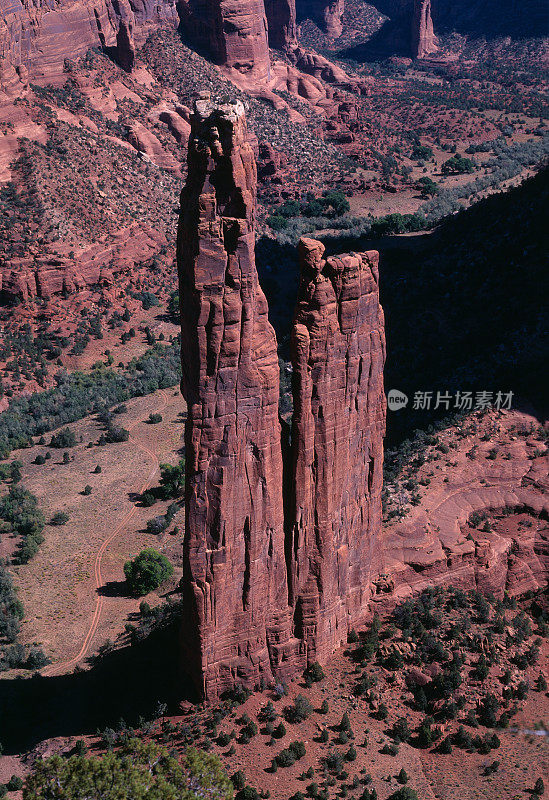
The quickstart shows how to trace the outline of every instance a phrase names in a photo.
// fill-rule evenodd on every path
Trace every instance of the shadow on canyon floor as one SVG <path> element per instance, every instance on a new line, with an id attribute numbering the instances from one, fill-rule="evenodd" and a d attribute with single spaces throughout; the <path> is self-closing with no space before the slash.
<path id="1" fill-rule="evenodd" d="M 190 682 L 178 672 L 178 637 L 173 628 L 165 628 L 152 634 L 143 642 L 116 650 L 98 660 L 92 669 L 60 676 L 21 678 L 0 681 L 0 717 L 2 721 L 1 740 L 5 754 L 23 753 L 44 739 L 52 737 L 91 734 L 108 726 L 115 726 L 122 717 L 130 725 L 136 723 L 139 716 L 150 718 L 158 702 L 166 703 L 171 710 L 183 699 L 195 700 Z"/>
<path id="2" fill-rule="evenodd" d="M 541 413 L 548 411 L 548 394 L 539 369 L 548 358 L 547 317 L 541 299 L 547 288 L 548 229 L 543 215 L 549 199 L 549 169 L 514 189 L 482 200 L 473 207 L 449 218 L 432 233 L 387 238 L 377 241 L 347 235 L 325 241 L 328 253 L 378 249 L 380 253 L 380 293 L 386 319 L 387 355 L 385 374 L 385 389 L 399 389 L 411 398 L 407 409 L 388 415 L 388 444 L 395 445 L 418 428 L 426 428 L 437 414 L 412 409 L 414 393 L 471 391 L 514 392 L 514 403 L 525 399 Z M 288 359 L 291 321 L 297 290 L 297 268 L 295 248 L 263 239 L 257 249 L 258 270 L 270 307 L 270 318 L 276 330 L 282 358 Z M 437 416 L 446 416 L 449 411 L 442 407 Z"/>
<path id="3" fill-rule="evenodd" d="M 436 33 L 442 37 L 456 34 L 473 39 L 495 41 L 504 37 L 516 39 L 543 37 L 549 32 L 547 6 L 544 0 L 531 0 L 518 4 L 512 0 L 472 0 L 466 6 L 445 0 L 432 3 L 432 16 Z M 387 18 L 382 26 L 366 40 L 336 53 L 339 58 L 352 60 L 359 63 L 382 60 L 395 56 L 411 57 L 411 33 L 413 10 L 413 2 L 406 3 L 401 0 L 378 0 L 372 5 Z"/>

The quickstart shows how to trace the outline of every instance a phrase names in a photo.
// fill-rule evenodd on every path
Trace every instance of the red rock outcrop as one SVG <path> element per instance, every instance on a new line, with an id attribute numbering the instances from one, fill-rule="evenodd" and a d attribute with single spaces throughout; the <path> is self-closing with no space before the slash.
<path id="1" fill-rule="evenodd" d="M 97 242 L 92 246 L 77 252 L 76 257 L 53 252 L 35 256 L 15 257 L 0 263 L 0 292 L 24 302 L 34 297 L 48 298 L 62 292 L 69 294 L 97 285 L 110 286 L 118 273 L 129 273 L 137 266 L 151 262 L 161 246 L 167 244 L 164 235 L 144 225 L 135 224 L 129 228 L 120 230 L 116 235 Z"/>
<path id="2" fill-rule="evenodd" d="M 294 0 L 265 0 L 265 9 L 268 26 L 268 38 L 270 47 L 278 49 L 285 50 L 297 43 L 296 5 Z"/>
<path id="3" fill-rule="evenodd" d="M 297 0 L 298 13 L 300 17 L 309 17 L 315 21 L 329 36 L 336 38 L 340 36 L 342 32 L 342 18 L 344 11 L 344 0 Z"/>
<path id="4" fill-rule="evenodd" d="M 191 130 L 187 183 L 182 193 L 178 251 L 181 302 L 183 391 L 188 407 L 186 434 L 186 523 L 183 590 L 185 606 L 182 639 L 186 663 L 202 693 L 212 698 L 239 680 L 252 685 L 261 677 L 288 677 L 317 659 L 325 660 L 345 639 L 352 624 L 365 616 L 379 562 L 378 544 L 381 524 L 382 439 L 386 420 L 382 378 L 385 347 L 382 309 L 379 304 L 377 252 L 322 259 L 323 245 L 312 240 L 301 240 L 302 280 L 294 327 L 295 407 L 291 456 L 283 467 L 278 405 L 279 380 L 276 338 L 267 318 L 267 303 L 258 282 L 254 251 L 256 167 L 252 149 L 246 138 L 244 110 L 238 101 L 217 108 L 203 98 L 197 102 Z"/>
<path id="5" fill-rule="evenodd" d="M 437 51 L 438 47 L 431 14 L 431 0 L 414 0 L 411 43 L 412 49 L 412 56 L 415 58 L 423 58 Z"/>
<path id="6" fill-rule="evenodd" d="M 194 46 L 208 54 L 215 63 L 238 71 L 255 79 L 263 80 L 269 77 L 270 67 L 266 14 L 263 0 L 187 0 L 181 4 L 182 26 L 185 33 Z"/>
<path id="7" fill-rule="evenodd" d="M 90 47 L 99 46 L 106 47 L 125 69 L 132 69 L 134 54 L 133 37 L 139 33 L 140 27 L 148 23 L 169 22 L 176 24 L 178 17 L 174 0 L 161 0 L 153 3 L 149 0 L 130 4 L 129 0 L 61 0 L 55 3 L 43 3 L 38 0 L 0 0 L 0 73 L 10 68 L 18 70 L 25 68 L 32 79 L 47 81 L 61 73 L 65 59 L 74 59 L 84 55 Z"/>
<path id="8" fill-rule="evenodd" d="M 293 524 L 288 548 L 292 555 L 289 576 L 290 603 L 295 609 L 296 636 L 303 639 L 308 661 L 323 660 L 345 640 L 352 624 L 366 615 L 373 579 L 379 564 L 379 539 L 381 530 L 382 444 L 385 427 L 385 399 L 383 389 L 383 369 L 385 353 L 384 322 L 378 291 L 378 252 L 372 251 L 323 259 L 324 246 L 313 239 L 300 240 L 301 283 L 293 330 L 294 406 L 292 441 L 294 468 Z"/>
<path id="9" fill-rule="evenodd" d="M 278 417 L 279 371 L 275 335 L 267 316 L 267 302 L 259 284 L 255 263 L 255 210 L 256 168 L 253 150 L 247 141 L 244 109 L 239 100 L 216 108 L 206 98 L 197 101 L 189 146 L 187 183 L 182 193 L 178 242 L 182 335 L 182 390 L 189 408 L 186 429 L 186 525 L 184 563 L 184 616 L 182 638 L 186 666 L 204 695 L 214 697 L 237 681 L 253 685 L 262 677 L 287 676 L 294 670 L 299 643 L 291 635 L 284 547 L 281 434 Z"/>
<path id="10" fill-rule="evenodd" d="M 520 527 L 502 532 L 483 525 L 480 531 L 467 525 L 472 515 L 496 513 L 502 509 L 518 511 L 527 510 L 534 517 L 544 520 L 549 519 L 549 455 L 531 458 L 538 445 L 516 438 L 516 426 L 532 424 L 533 418 L 522 412 L 513 411 L 499 417 L 492 413 L 510 457 L 494 461 L 485 457 L 495 442 L 483 440 L 479 431 L 475 439 L 458 438 L 452 451 L 453 469 L 443 470 L 432 479 L 419 505 L 412 508 L 403 521 L 385 526 L 382 538 L 382 579 L 377 582 L 375 602 L 385 604 L 423 590 L 428 586 L 445 584 L 492 593 L 501 598 L 505 590 L 512 596 L 545 588 L 549 580 L 549 531 L 546 526 Z M 479 452 L 479 458 L 471 459 L 468 455 L 473 444 Z M 430 469 L 427 462 L 417 477 L 423 477 Z"/>

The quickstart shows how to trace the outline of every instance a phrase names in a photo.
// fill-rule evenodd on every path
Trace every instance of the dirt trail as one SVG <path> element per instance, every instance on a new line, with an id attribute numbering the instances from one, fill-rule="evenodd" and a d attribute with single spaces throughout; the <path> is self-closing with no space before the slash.
<path id="1" fill-rule="evenodd" d="M 55 663 L 45 668 L 41 673 L 45 676 L 52 676 L 62 674 L 74 666 L 86 656 L 100 621 L 105 600 L 104 596 L 98 593 L 95 607 L 90 624 L 79 652 L 69 660 Z M 103 557 L 109 546 L 127 525 L 136 513 L 137 508 L 134 503 L 131 508 L 125 515 L 113 531 L 102 543 L 96 555 L 94 565 L 95 589 L 99 590 L 104 584 L 101 569 Z M 159 468 L 159 460 L 156 453 L 130 435 L 130 440 L 142 451 L 153 459 L 154 464 L 150 472 L 138 491 L 140 495 L 150 486 Z M 165 393 L 162 389 L 159 393 L 162 403 L 158 411 L 164 410 L 169 402 Z M 139 419 L 129 426 L 130 431 L 138 424 Z"/>

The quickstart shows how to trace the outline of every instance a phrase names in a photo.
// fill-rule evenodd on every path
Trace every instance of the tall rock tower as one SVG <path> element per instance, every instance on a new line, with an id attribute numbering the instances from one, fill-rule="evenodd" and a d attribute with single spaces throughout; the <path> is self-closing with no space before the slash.
<path id="1" fill-rule="evenodd" d="M 423 58 L 437 51 L 438 47 L 435 35 L 431 11 L 431 0 L 414 0 L 414 4 L 412 24 L 412 33 L 411 37 L 412 55 L 415 58 Z"/>
<path id="2" fill-rule="evenodd" d="M 385 356 L 384 317 L 379 301 L 377 251 L 323 258 L 324 247 L 320 242 L 305 238 L 300 241 L 301 282 L 293 329 L 294 407 L 292 442 L 294 465 L 293 522 L 290 547 L 292 558 L 289 574 L 290 603 L 294 609 L 296 635 L 304 642 L 307 661 L 323 661 L 345 640 L 351 624 L 366 614 L 376 568 L 379 564 L 379 536 L 381 528 L 382 444 L 385 427 L 385 398 L 383 390 L 383 368 Z"/>
<path id="3" fill-rule="evenodd" d="M 344 11 L 344 0 L 296 0 L 297 10 L 299 18 L 308 17 L 315 20 L 319 27 L 327 33 L 331 38 L 336 38 L 341 35 L 343 26 L 342 19 Z"/>
<path id="4" fill-rule="evenodd" d="M 379 304 L 377 252 L 323 258 L 323 245 L 307 238 L 300 242 L 302 278 L 293 332 L 294 414 L 291 455 L 283 471 L 281 433 L 278 416 L 279 374 L 276 337 L 267 317 L 267 303 L 258 281 L 254 255 L 256 168 L 252 149 L 247 140 L 243 105 L 237 101 L 215 107 L 206 96 L 196 102 L 189 145 L 187 184 L 182 192 L 178 247 L 181 307 L 183 390 L 188 409 L 186 428 L 186 523 L 184 553 L 182 644 L 185 665 L 203 695 L 213 699 L 238 681 L 253 686 L 260 678 L 285 680 L 316 660 L 323 661 L 345 640 L 350 627 L 366 616 L 378 562 L 378 540 L 381 530 L 382 441 L 385 417 L 382 375 L 384 356 L 383 313 Z"/>
<path id="5" fill-rule="evenodd" d="M 256 167 L 252 148 L 247 141 L 244 108 L 239 101 L 216 107 L 204 98 L 196 103 L 189 146 L 187 183 L 182 193 L 178 251 L 181 302 L 183 393 L 187 402 L 186 451 L 185 615 L 182 639 L 188 665 L 205 695 L 214 696 L 239 680 L 253 685 L 260 678 L 293 669 L 298 643 L 291 639 L 284 543 L 281 437 L 278 415 L 279 377 L 276 337 L 267 317 L 267 302 L 259 285 L 254 256 Z"/>

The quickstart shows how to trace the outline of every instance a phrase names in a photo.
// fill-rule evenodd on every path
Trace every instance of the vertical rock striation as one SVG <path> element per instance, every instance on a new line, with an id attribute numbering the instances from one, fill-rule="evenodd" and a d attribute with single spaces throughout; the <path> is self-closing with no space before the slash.
<path id="1" fill-rule="evenodd" d="M 295 633 L 304 643 L 307 662 L 324 661 L 346 638 L 350 626 L 366 614 L 374 571 L 379 562 L 379 538 L 381 529 L 382 443 L 385 426 L 385 400 L 383 390 L 383 369 L 385 353 L 384 322 L 378 291 L 378 252 L 372 251 L 323 259 L 324 246 L 318 241 L 303 238 L 300 243 L 301 283 L 293 330 L 294 408 L 292 439 L 294 470 L 289 582 L 290 602 L 294 609 Z"/>
<path id="2" fill-rule="evenodd" d="M 285 50 L 297 44 L 296 6 L 294 0 L 265 0 L 265 9 L 268 27 L 268 38 L 270 47 L 277 49 Z"/>
<path id="3" fill-rule="evenodd" d="M 181 3 L 182 27 L 186 34 L 195 46 L 207 53 L 215 63 L 237 70 L 259 80 L 268 79 L 270 71 L 267 24 L 263 0 L 185 0 Z"/>
<path id="4" fill-rule="evenodd" d="M 434 32 L 434 28 L 431 13 L 431 0 L 414 0 L 414 4 L 412 24 L 412 34 L 411 38 L 412 56 L 415 58 L 423 58 L 437 51 L 437 41 Z"/>
<path id="5" fill-rule="evenodd" d="M 315 660 L 325 660 L 345 639 L 350 626 L 366 615 L 372 581 L 378 562 L 378 539 L 381 527 L 382 442 L 385 415 L 382 375 L 384 356 L 383 313 L 379 304 L 377 253 L 352 254 L 323 260 L 323 245 L 307 238 L 300 242 L 302 278 L 293 334 L 295 408 L 291 448 L 293 455 L 283 467 L 280 426 L 278 417 L 279 379 L 276 337 L 267 317 L 267 302 L 259 285 L 254 256 L 256 167 L 251 145 L 247 142 L 244 109 L 239 101 L 216 107 L 205 97 L 197 101 L 189 140 L 188 179 L 182 194 L 178 249 L 181 306 L 183 391 L 188 407 L 186 431 L 186 525 L 184 555 L 184 610 L 182 640 L 186 668 L 191 671 L 201 692 L 212 699 L 238 681 L 252 685 L 262 677 L 285 679 Z"/>
<path id="6" fill-rule="evenodd" d="M 267 301 L 259 285 L 254 256 L 256 167 L 252 149 L 247 140 L 243 105 L 238 101 L 215 108 L 207 99 L 197 100 L 189 146 L 187 183 L 182 193 L 178 253 L 182 307 L 182 390 L 187 402 L 186 455 L 185 616 L 182 638 L 187 664 L 205 695 L 215 696 L 239 680 L 253 685 L 260 677 L 290 674 L 298 642 L 291 640 L 284 544 L 281 437 L 278 416 L 279 378 L 276 337 L 267 317 Z"/>
<path id="7" fill-rule="evenodd" d="M 0 73 L 23 70 L 32 79 L 44 82 L 62 74 L 65 59 L 75 59 L 84 55 L 90 47 L 101 46 L 121 63 L 124 69 L 131 69 L 135 55 L 134 36 L 143 39 L 149 24 L 177 23 L 178 17 L 174 0 L 134 0 L 58 0 L 54 2 L 43 2 L 39 0 L 0 0 Z"/>

